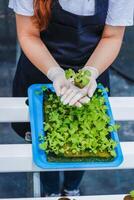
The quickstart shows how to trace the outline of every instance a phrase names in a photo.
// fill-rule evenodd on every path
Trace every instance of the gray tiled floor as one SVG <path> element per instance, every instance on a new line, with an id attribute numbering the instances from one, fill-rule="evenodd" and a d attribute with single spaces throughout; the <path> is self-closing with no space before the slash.
<path id="1" fill-rule="evenodd" d="M 25 173 L 14 173 L 10 174 L 6 173 L 7 174 L 1 174 L 0 177 L 0 198 L 11 198 L 16 197 L 14 198 L 24 197 L 28 197 L 27 184 L 27 174 Z"/>

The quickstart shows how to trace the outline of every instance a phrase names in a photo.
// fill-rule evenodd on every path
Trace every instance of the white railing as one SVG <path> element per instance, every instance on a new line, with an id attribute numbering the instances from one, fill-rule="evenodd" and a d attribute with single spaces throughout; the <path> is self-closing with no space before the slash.
<path id="1" fill-rule="evenodd" d="M 107 195 L 103 196 L 90 196 L 76 197 L 70 197 L 71 200 L 123 200 L 124 196 L 125 195 Z M 60 198 L 51 198 L 53 197 L 50 198 L 46 197 L 48 198 L 34 198 L 34 200 L 57 200 Z M 33 198 L 31 198 L 23 199 L 25 198 L 21 199 L 22 200 L 33 200 Z M 11 199 L 14 200 L 19 200 L 17 199 Z M 6 200 L 10 200 L 8 199 L 3 199 Z"/>
<path id="2" fill-rule="evenodd" d="M 41 169 L 34 164 L 32 158 L 32 149 L 31 144 L 12 144 L 8 145 L 0 145 L 0 173 L 11 172 L 33 172 L 33 185 L 34 197 L 40 197 L 40 171 L 50 171 L 50 169 L 44 169 L 46 170 Z M 0 121 L 1 123 L 8 122 L 28 122 L 29 120 L 28 106 L 25 104 L 26 98 L 0 98 Z M 111 97 L 110 100 L 111 105 L 114 117 L 115 120 L 120 121 L 134 121 L 134 97 Z M 114 169 L 114 170 L 118 169 L 122 170 L 123 169 L 134 169 L 134 142 L 121 142 L 122 151 L 123 151 L 124 160 L 122 164 L 118 167 L 116 168 L 106 168 L 107 170 L 110 169 Z M 115 195 L 113 196 L 95 196 L 73 197 L 79 200 L 115 200 L 123 200 L 123 195 Z M 44 198 L 42 199 L 51 200 L 56 200 L 59 198 Z M 88 170 L 97 170 L 95 169 L 85 169 Z M 66 169 L 61 169 L 61 171 L 64 170 L 68 170 Z"/>

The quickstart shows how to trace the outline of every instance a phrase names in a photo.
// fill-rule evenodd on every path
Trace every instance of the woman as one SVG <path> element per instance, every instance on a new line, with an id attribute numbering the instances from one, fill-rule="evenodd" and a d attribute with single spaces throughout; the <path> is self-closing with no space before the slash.
<path id="1" fill-rule="evenodd" d="M 61 100 L 65 104 L 80 106 L 84 103 L 90 100 L 97 86 L 97 82 L 101 82 L 105 86 L 109 88 L 109 76 L 108 69 L 118 55 L 122 43 L 125 27 L 133 25 L 133 15 L 134 7 L 133 0 L 125 1 L 127 0 L 55 0 L 9 0 L 9 8 L 15 9 L 16 17 L 18 38 L 22 49 L 22 52 L 18 64 L 13 84 L 13 96 L 18 97 L 22 97 L 27 96 L 27 88 L 34 83 L 47 83 L 52 81 L 54 87 L 57 95 L 61 96 Z M 91 80 L 88 86 L 81 90 L 73 85 L 70 81 L 65 78 L 65 69 L 72 68 L 75 70 L 82 68 L 82 70 L 88 69 L 91 73 Z M 65 195 L 79 195 L 79 185 L 83 175 L 83 172 L 78 171 L 76 172 L 64 172 L 64 179 L 63 190 Z M 51 195 L 60 193 L 59 188 L 59 172 L 43 173 L 41 177 L 42 183 L 45 182 L 44 189 L 44 195 Z M 22 125 L 18 124 L 13 124 L 13 127 L 20 136 L 24 137 L 28 135 L 30 128 L 28 125 L 23 123 Z"/>

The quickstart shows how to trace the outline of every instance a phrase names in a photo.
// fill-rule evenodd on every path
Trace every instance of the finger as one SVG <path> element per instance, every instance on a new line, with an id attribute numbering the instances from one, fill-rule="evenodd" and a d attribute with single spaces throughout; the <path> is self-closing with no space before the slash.
<path id="1" fill-rule="evenodd" d="M 65 93 L 62 95 L 61 100 L 63 103 L 64 101 L 72 92 L 72 88 L 68 88 L 70 89 L 67 89 Z"/>
<path id="2" fill-rule="evenodd" d="M 95 80 L 93 81 L 92 81 L 88 89 L 88 96 L 91 98 L 93 95 L 97 87 L 97 84 Z"/>
<path id="3" fill-rule="evenodd" d="M 79 102 L 76 102 L 75 106 L 77 107 L 81 107 L 83 105 Z"/>
<path id="4" fill-rule="evenodd" d="M 63 103 L 65 104 L 69 104 L 73 97 L 77 95 L 78 91 L 76 90 L 72 90 L 72 92 L 64 99 Z M 72 105 L 73 105 L 73 104 L 72 103 Z"/>
<path id="5" fill-rule="evenodd" d="M 87 95 L 88 87 L 89 89 L 89 83 L 88 85 L 81 89 L 81 94 L 82 92 L 83 96 Z"/>
<path id="6" fill-rule="evenodd" d="M 89 102 L 90 100 L 90 98 L 86 96 L 82 98 L 78 101 L 82 104 L 85 104 Z"/>
<path id="7" fill-rule="evenodd" d="M 61 89 L 59 84 L 57 83 L 59 82 L 54 82 L 53 85 L 57 96 L 60 96 L 61 92 Z"/>
<path id="8" fill-rule="evenodd" d="M 67 87 L 63 87 L 61 90 L 61 96 L 62 96 L 66 93 L 67 89 Z"/>
<path id="9" fill-rule="evenodd" d="M 80 92 L 79 92 L 75 95 L 74 96 L 69 102 L 69 105 L 73 105 L 79 101 L 83 96 L 84 95 Z"/>

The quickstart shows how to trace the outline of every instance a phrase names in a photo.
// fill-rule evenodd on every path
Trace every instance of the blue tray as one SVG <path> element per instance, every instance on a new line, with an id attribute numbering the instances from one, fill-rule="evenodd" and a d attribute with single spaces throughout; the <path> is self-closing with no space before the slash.
<path id="1" fill-rule="evenodd" d="M 121 149 L 117 132 L 113 132 L 112 131 L 111 136 L 114 140 L 118 142 L 116 149 L 117 156 L 112 161 L 106 162 L 64 162 L 66 163 L 60 162 L 48 162 L 47 159 L 45 152 L 39 148 L 39 136 L 45 134 L 43 128 L 43 97 L 42 86 L 46 86 L 53 91 L 54 91 L 52 84 L 35 84 L 31 86 L 30 86 L 28 90 L 29 103 L 30 117 L 32 136 L 32 141 L 33 159 L 36 165 L 42 168 L 47 169 L 55 170 L 70 169 L 76 169 L 80 170 L 90 168 L 98 168 L 115 167 L 119 166 L 122 162 L 123 161 L 123 157 Z M 113 124 L 115 123 L 113 117 L 107 93 L 103 86 L 99 85 L 98 87 L 103 90 L 103 93 L 106 100 L 106 104 L 108 108 L 108 116 L 109 114 L 111 120 L 109 124 Z"/>

